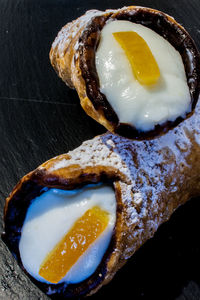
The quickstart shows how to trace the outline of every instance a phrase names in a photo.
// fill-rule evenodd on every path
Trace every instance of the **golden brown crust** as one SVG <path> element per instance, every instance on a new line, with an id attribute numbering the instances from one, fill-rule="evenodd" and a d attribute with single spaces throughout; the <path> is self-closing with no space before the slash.
<path id="1" fill-rule="evenodd" d="M 5 213 L 5 241 L 13 253 L 17 256 L 16 250 L 14 246 L 20 232 L 19 219 L 22 225 L 25 214 L 28 203 L 45 187 L 55 187 L 65 189 L 72 189 L 83 184 L 102 181 L 112 181 L 116 192 L 117 208 L 117 220 L 111 244 L 97 272 L 85 282 L 77 287 L 67 287 L 65 291 L 67 297 L 81 292 L 86 295 L 94 293 L 103 285 L 107 283 L 112 279 L 116 272 L 135 252 L 145 241 L 153 236 L 159 226 L 170 218 L 175 209 L 192 197 L 200 195 L 200 164 L 198 163 L 200 151 L 200 105 L 198 104 L 195 114 L 171 131 L 157 139 L 141 142 L 133 141 L 108 133 L 85 142 L 78 148 L 66 154 L 54 158 L 43 164 L 34 171 L 25 176 L 7 199 Z M 40 286 L 42 290 L 46 291 L 44 287 Z"/>
<path id="2" fill-rule="evenodd" d="M 67 85 L 76 89 L 79 96 L 81 105 L 87 114 L 108 129 L 108 130 L 130 138 L 141 139 L 154 137 L 159 135 L 178 125 L 183 119 L 179 117 L 173 122 L 167 122 L 161 125 L 156 125 L 155 129 L 148 132 L 140 132 L 128 124 L 120 123 L 116 114 L 113 110 L 106 98 L 100 91 L 98 77 L 94 61 L 94 56 L 101 30 L 107 21 L 117 19 L 121 20 L 126 19 L 139 23 L 149 27 L 165 37 L 180 53 L 184 63 L 191 95 L 191 102 L 194 109 L 198 98 L 200 86 L 200 72 L 199 55 L 195 45 L 191 38 L 184 28 L 180 25 L 171 17 L 161 12 L 154 9 L 133 6 L 129 6 L 118 10 L 109 10 L 104 12 L 96 11 L 90 11 L 75 21 L 66 25 L 58 35 L 53 44 L 50 53 L 50 59 L 53 66 L 59 75 Z"/>
<path id="3" fill-rule="evenodd" d="M 87 13 L 71 23 L 66 24 L 59 33 L 52 46 L 50 52 L 50 60 L 52 65 L 57 73 L 68 86 L 76 89 L 80 99 L 80 103 L 82 107 L 88 115 L 106 127 L 108 130 L 113 131 L 113 127 L 107 121 L 103 113 L 95 109 L 93 104 L 87 95 L 86 89 L 86 85 L 81 73 L 78 50 L 79 44 L 79 39 L 81 35 L 84 31 L 88 24 L 88 21 L 95 16 L 104 13 L 96 10 L 92 10 L 87 12 Z M 106 13 L 106 16 L 108 16 L 112 13 Z M 77 58 L 74 57 L 77 55 Z"/>

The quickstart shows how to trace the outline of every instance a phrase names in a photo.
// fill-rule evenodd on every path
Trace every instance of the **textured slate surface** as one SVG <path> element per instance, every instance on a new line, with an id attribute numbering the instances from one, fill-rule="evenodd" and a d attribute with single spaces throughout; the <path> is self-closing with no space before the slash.
<path id="1" fill-rule="evenodd" d="M 48 57 L 50 46 L 59 29 L 66 23 L 82 14 L 88 9 L 96 8 L 101 9 L 116 8 L 132 4 L 156 8 L 164 11 L 174 16 L 191 34 L 200 49 L 200 4 L 199 0 L 156 0 L 131 1 L 113 0 L 85 0 L 0 0 L 0 231 L 3 232 L 3 213 L 4 201 L 6 197 L 20 178 L 46 160 L 54 156 L 68 151 L 78 146 L 83 141 L 103 132 L 103 128 L 92 120 L 81 110 L 76 92 L 68 89 L 51 68 Z M 108 296 L 136 299 L 153 299 L 200 300 L 200 248 L 198 244 L 200 220 L 199 216 L 200 204 L 199 199 L 194 199 L 176 212 L 168 223 L 161 226 L 154 238 L 145 244 L 116 276 L 113 281 L 92 298 L 97 299 L 108 298 Z M 22 272 L 4 244 L 0 241 L 0 299 L 48 299 L 30 281 Z"/>

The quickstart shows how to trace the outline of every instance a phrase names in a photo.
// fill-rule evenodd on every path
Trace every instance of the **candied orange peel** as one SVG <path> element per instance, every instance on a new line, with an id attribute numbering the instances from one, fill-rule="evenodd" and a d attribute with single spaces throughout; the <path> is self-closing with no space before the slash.
<path id="1" fill-rule="evenodd" d="M 52 283 L 58 283 L 66 274 L 81 256 L 106 228 L 108 224 L 109 220 L 109 213 L 102 209 L 98 206 L 94 206 L 94 207 L 88 210 L 76 221 L 72 227 L 56 246 L 49 252 L 40 266 L 39 275 L 48 281 Z"/>
<path id="2" fill-rule="evenodd" d="M 155 84 L 158 80 L 160 76 L 160 71 L 157 63 L 149 47 L 144 39 L 140 35 L 135 32 L 131 31 L 123 31 L 121 32 L 114 32 L 113 35 L 116 40 L 120 45 L 124 51 L 131 65 L 133 73 L 137 80 L 143 85 L 150 85 Z"/>

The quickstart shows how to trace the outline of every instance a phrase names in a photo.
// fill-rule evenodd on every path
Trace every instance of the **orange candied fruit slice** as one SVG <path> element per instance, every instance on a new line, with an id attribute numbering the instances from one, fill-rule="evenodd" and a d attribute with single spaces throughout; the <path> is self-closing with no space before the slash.
<path id="1" fill-rule="evenodd" d="M 79 218 L 68 232 L 56 246 L 49 252 L 40 266 L 39 275 L 48 281 L 52 283 L 58 283 L 66 274 L 79 258 L 107 227 L 109 220 L 109 213 L 103 210 L 99 206 L 94 206 L 94 207 L 86 211 L 84 215 Z"/>
<path id="2" fill-rule="evenodd" d="M 113 35 L 124 51 L 131 65 L 133 73 L 138 81 L 143 85 L 148 85 L 155 84 L 158 80 L 160 76 L 160 71 L 157 63 L 150 49 L 144 39 L 140 35 L 135 32 L 131 31 L 127 31 L 125 32 L 114 32 Z"/>

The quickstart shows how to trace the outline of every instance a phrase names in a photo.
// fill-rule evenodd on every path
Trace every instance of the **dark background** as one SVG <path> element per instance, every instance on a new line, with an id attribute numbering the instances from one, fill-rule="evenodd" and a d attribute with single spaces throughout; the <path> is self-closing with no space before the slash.
<path id="1" fill-rule="evenodd" d="M 200 0 L 146 0 L 140 1 L 104 0 L 0 0 L 0 231 L 3 232 L 3 209 L 5 199 L 20 178 L 43 162 L 52 157 L 71 150 L 79 145 L 85 140 L 104 132 L 104 128 L 99 125 L 85 114 L 80 107 L 79 100 L 75 91 L 69 89 L 57 76 L 50 65 L 48 55 L 51 44 L 61 27 L 73 19 L 81 15 L 88 9 L 97 8 L 97 9 L 118 8 L 127 5 L 137 5 L 151 7 L 161 10 L 175 17 L 191 34 L 200 50 Z M 200 219 L 199 215 L 200 209 L 199 199 L 193 199 L 175 213 L 169 222 L 161 226 L 153 239 L 147 242 L 115 277 L 112 282 L 90 299 L 114 298 L 118 297 L 126 299 L 193 300 L 200 300 L 200 256 L 199 235 Z M 2 241 L 0 247 L 0 299 L 48 299 L 45 295 L 33 285 L 20 269 Z"/>

